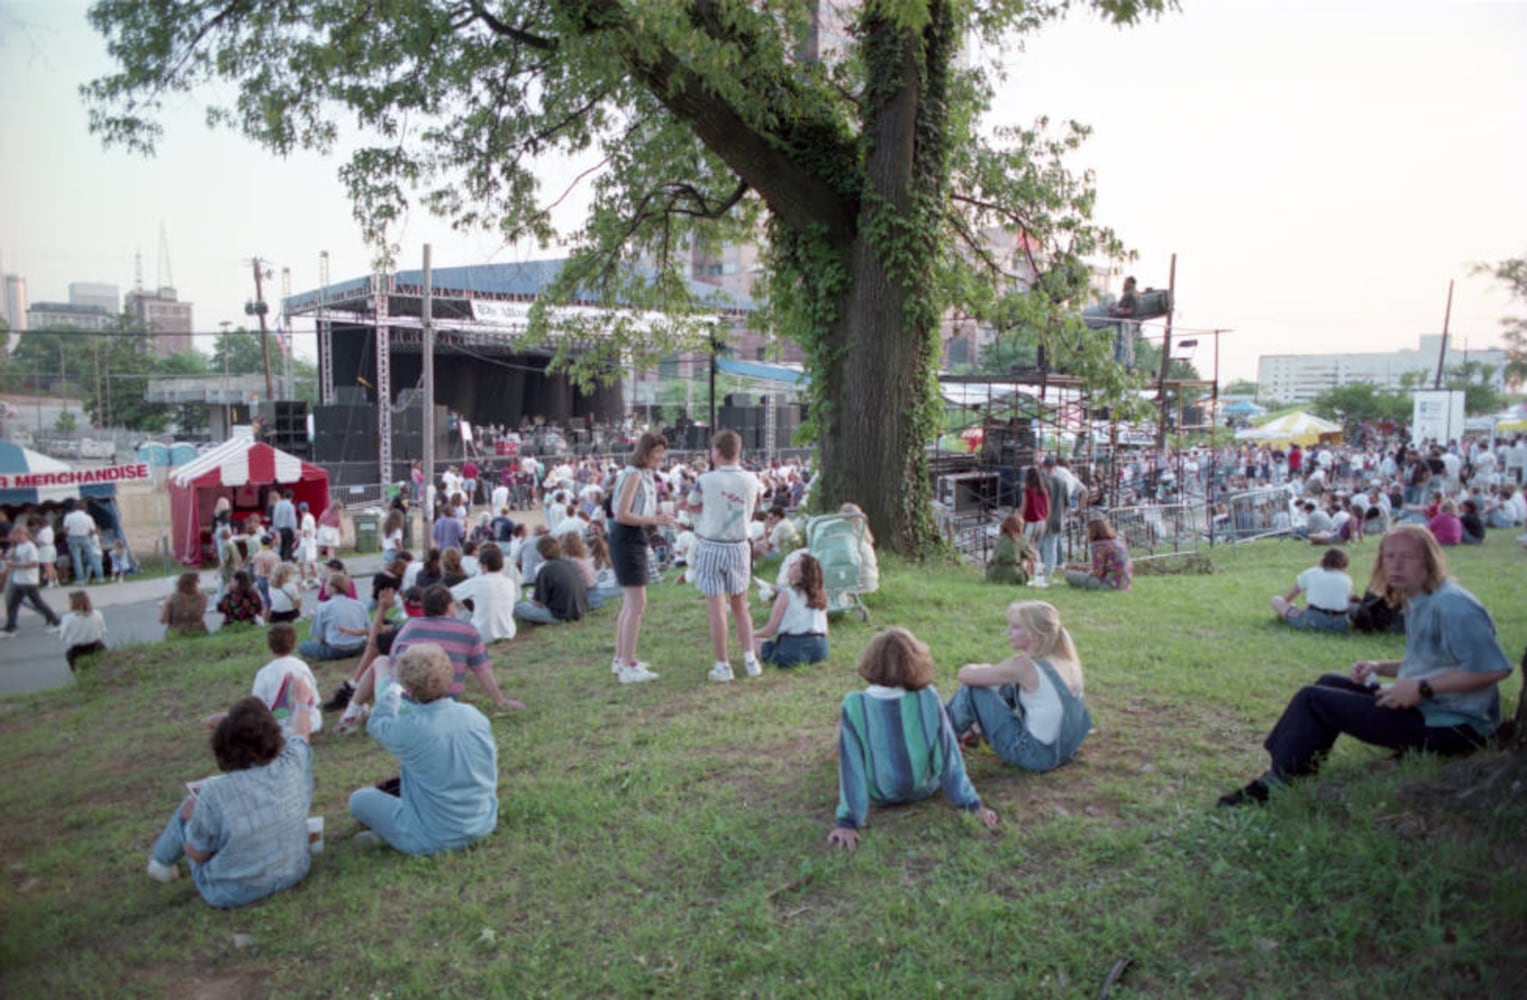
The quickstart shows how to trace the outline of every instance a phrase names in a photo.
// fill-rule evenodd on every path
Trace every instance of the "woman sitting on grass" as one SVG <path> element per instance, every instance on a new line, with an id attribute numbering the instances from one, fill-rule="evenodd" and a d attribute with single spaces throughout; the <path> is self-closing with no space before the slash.
<path id="1" fill-rule="evenodd" d="M 933 684 L 934 666 L 928 646 L 904 628 L 891 628 L 872 639 L 861 658 L 858 671 L 870 687 L 844 696 L 839 729 L 839 767 L 840 793 L 835 828 L 829 833 L 828 844 L 850 850 L 857 848 L 870 805 L 884 806 L 917 801 L 942 788 L 946 798 L 960 809 L 976 812 L 989 830 L 997 828 L 998 814 L 984 806 L 967 777 L 955 733 Z"/>
<path id="2" fill-rule="evenodd" d="M 761 662 L 784 668 L 803 663 L 815 663 L 827 659 L 829 653 L 826 591 L 821 563 L 808 553 L 799 550 L 791 555 L 788 585 L 780 590 L 767 624 L 754 631 L 755 649 Z"/>
<path id="3" fill-rule="evenodd" d="M 1034 572 L 1037 555 L 1024 534 L 1024 524 L 1021 516 L 1015 512 L 1008 515 L 1001 523 L 991 559 L 986 568 L 985 576 L 986 582 L 1025 586 Z"/>
<path id="4" fill-rule="evenodd" d="M 1091 551 L 1091 569 L 1075 565 L 1067 567 L 1066 580 L 1069 585 L 1085 589 L 1127 591 L 1132 587 L 1132 565 L 1127 548 L 1116 536 L 1114 529 L 1106 518 L 1096 516 L 1088 522 L 1087 533 Z"/>
<path id="5" fill-rule="evenodd" d="M 1349 630 L 1348 612 L 1353 585 L 1350 577 L 1346 572 L 1349 562 L 1346 552 L 1338 548 L 1330 548 L 1322 557 L 1319 564 L 1300 573 L 1294 586 L 1285 594 L 1271 598 L 1271 605 L 1279 620 L 1298 629 L 1343 633 Z M 1307 606 L 1303 608 L 1293 603 L 1301 592 L 1305 595 Z"/>
<path id="6" fill-rule="evenodd" d="M 397 796 L 370 786 L 353 792 L 349 805 L 352 816 L 370 829 L 356 836 L 360 844 L 386 843 L 403 853 L 424 855 L 463 848 L 494 832 L 498 816 L 496 743 L 489 721 L 478 709 L 447 696 L 456 672 L 441 646 L 423 642 L 408 648 L 397 660 L 395 680 L 390 658 L 380 656 L 373 664 L 379 693 L 366 731 L 400 760 L 401 782 Z M 406 691 L 413 704 L 410 711 L 400 714 L 400 698 Z"/>
<path id="7" fill-rule="evenodd" d="M 163 604 L 159 621 L 166 626 L 166 637 L 207 635 L 208 631 L 204 619 L 207 607 L 207 597 L 199 591 L 199 575 L 194 572 L 185 572 L 178 576 L 174 592 Z"/>
<path id="8" fill-rule="evenodd" d="M 1015 654 L 998 664 L 966 664 L 956 675 L 963 685 L 947 705 L 951 724 L 965 746 L 976 747 L 984 736 L 1003 762 L 1026 771 L 1049 771 L 1073 759 L 1091 728 L 1091 718 L 1083 700 L 1084 679 L 1077 651 L 1055 608 L 1046 602 L 1026 601 L 1012 603 L 1007 610 L 1007 638 Z"/>
<path id="9" fill-rule="evenodd" d="M 264 611 L 264 606 L 260 595 L 247 571 L 241 569 L 235 573 L 230 587 L 217 603 L 217 611 L 224 616 L 224 625 L 247 624 L 258 624 Z"/>
<path id="10" fill-rule="evenodd" d="M 300 619 L 302 611 L 302 598 L 298 583 L 294 578 L 297 574 L 297 569 L 292 563 L 284 563 L 279 566 L 271 577 L 270 586 L 271 601 L 269 619 L 271 623 L 292 622 Z"/>
<path id="11" fill-rule="evenodd" d="M 189 858 L 192 880 L 208 904 L 225 909 L 245 905 L 297 884 L 307 873 L 310 865 L 307 824 L 312 780 L 307 713 L 294 714 L 292 739 L 284 738 L 279 723 L 264 702 L 253 696 L 242 699 L 218 722 L 212 737 L 212 748 L 222 775 L 201 784 L 173 815 L 151 852 L 147 873 L 158 882 L 170 882 L 179 876 L 177 864 L 182 856 Z M 298 699 L 312 700 L 313 693 L 303 681 L 294 679 Z"/>
<path id="12" fill-rule="evenodd" d="M 75 671 L 80 658 L 105 651 L 106 622 L 100 612 L 94 610 L 88 591 L 76 590 L 69 594 L 70 610 L 62 616 L 58 634 L 66 649 L 66 660 L 71 671 Z"/>

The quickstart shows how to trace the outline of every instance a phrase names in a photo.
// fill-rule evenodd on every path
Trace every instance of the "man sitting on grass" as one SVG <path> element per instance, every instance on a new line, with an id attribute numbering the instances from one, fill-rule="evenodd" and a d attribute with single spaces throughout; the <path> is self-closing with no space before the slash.
<path id="1" fill-rule="evenodd" d="M 1501 723 L 1499 685 L 1512 668 L 1497 640 L 1493 620 L 1477 599 L 1447 576 L 1445 558 L 1436 540 L 1423 525 L 1398 525 L 1383 537 L 1369 588 L 1405 606 L 1406 646 L 1402 661 L 1356 661 L 1349 676 L 1328 673 L 1296 694 L 1264 743 L 1272 762 L 1265 775 L 1218 800 L 1221 807 L 1267 802 L 1270 788 L 1314 773 L 1339 736 L 1345 733 L 1364 742 L 1397 750 L 1419 749 L 1444 754 L 1465 754 L 1483 745 Z M 1399 678 L 1390 684 L 1379 686 L 1380 676 Z"/>

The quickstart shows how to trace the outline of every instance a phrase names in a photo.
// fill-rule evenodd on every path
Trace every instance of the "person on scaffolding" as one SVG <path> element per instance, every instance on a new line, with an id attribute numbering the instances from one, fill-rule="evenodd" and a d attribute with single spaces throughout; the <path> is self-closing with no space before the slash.
<path id="1" fill-rule="evenodd" d="M 1122 295 L 1108 310 L 1109 315 L 1121 321 L 1115 324 L 1115 361 L 1125 365 L 1127 369 L 1133 371 L 1135 358 L 1135 340 L 1139 324 L 1133 320 L 1138 310 L 1137 280 L 1133 275 L 1125 278 Z"/>

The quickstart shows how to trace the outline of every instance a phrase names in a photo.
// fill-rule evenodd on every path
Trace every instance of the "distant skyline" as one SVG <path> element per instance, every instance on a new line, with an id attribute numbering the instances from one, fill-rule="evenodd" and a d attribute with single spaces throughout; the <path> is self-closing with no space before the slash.
<path id="1" fill-rule="evenodd" d="M 1165 286 L 1172 252 L 1177 252 L 1177 325 L 1183 336 L 1222 327 L 1221 381 L 1256 377 L 1257 355 L 1414 349 L 1420 336 L 1441 331 L 1449 279 L 1457 280 L 1450 328 L 1456 341 L 1476 349 L 1500 344 L 1498 320 L 1512 310 L 1503 289 L 1469 274 L 1470 265 L 1527 253 L 1527 3 L 1430 0 L 1183 0 L 1182 11 L 1132 29 L 1117 30 L 1084 13 L 1042 33 L 1005 60 L 1012 76 L 994 106 L 993 121 L 1023 125 L 1040 115 L 1094 126 L 1074 165 L 1096 172 L 1097 216 L 1141 256 L 1123 268 L 1146 286 Z M 124 294 L 134 286 L 134 255 L 141 252 L 144 287 L 168 283 L 194 305 L 198 332 L 249 324 L 242 307 L 254 294 L 250 259 L 258 254 L 274 270 L 265 295 L 276 309 L 284 266 L 297 293 L 318 285 L 320 251 L 329 251 L 332 281 L 365 274 L 371 266 L 337 173 L 341 161 L 304 153 L 280 160 L 231 133 L 208 131 L 201 120 L 207 94 L 193 94 L 169 107 L 159 154 L 152 161 L 104 148 L 89 133 L 78 86 L 113 69 L 78 0 L 0 0 L 0 144 L 0 268 L 26 276 L 30 301 L 66 301 L 70 282 L 116 283 Z M 463 236 L 420 209 L 396 232 L 399 269 L 417 268 L 426 242 L 440 267 L 558 256 L 558 252 L 503 246 L 490 234 Z M 1191 355 L 1205 376 L 1213 373 L 1209 337 Z M 167 236 L 170 273 L 159 273 L 160 226 Z M 299 353 L 314 352 L 299 323 Z"/>

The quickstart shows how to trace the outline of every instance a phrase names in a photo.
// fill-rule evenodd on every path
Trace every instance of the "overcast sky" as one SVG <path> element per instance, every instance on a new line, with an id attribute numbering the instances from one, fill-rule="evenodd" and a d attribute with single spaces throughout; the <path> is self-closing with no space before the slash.
<path id="1" fill-rule="evenodd" d="M 1124 32 L 1082 15 L 1042 35 L 1006 60 L 1013 76 L 997 105 L 997 120 L 1022 124 L 1041 114 L 1089 123 L 1096 129 L 1077 162 L 1097 172 L 1099 218 L 1141 254 L 1127 269 L 1145 286 L 1164 286 L 1175 251 L 1179 329 L 1232 329 L 1221 341 L 1221 378 L 1255 377 L 1258 354 L 1414 349 L 1421 334 L 1441 331 L 1449 279 L 1457 279 L 1450 329 L 1472 349 L 1498 344 L 1498 319 L 1512 308 L 1497 286 L 1469 275 L 1469 265 L 1527 253 L 1527 4 L 1517 0 L 1183 0 L 1181 12 Z M 332 162 L 304 154 L 281 161 L 231 134 L 207 132 L 195 98 L 171 110 L 158 157 L 151 161 L 104 149 L 89 135 L 76 87 L 111 68 L 78 0 L 0 0 L 0 268 L 26 276 L 30 301 L 65 301 L 70 281 L 101 281 L 131 289 L 140 252 L 145 287 L 173 281 L 204 332 L 244 322 L 243 305 L 253 294 L 249 260 L 260 255 L 277 273 L 266 296 L 277 300 L 282 266 L 290 268 L 294 292 L 317 285 L 320 250 L 329 250 L 333 280 L 364 274 L 369 262 Z M 436 266 L 525 259 L 543 255 L 459 234 L 419 213 L 397 235 L 403 267 L 418 267 L 421 244 L 432 242 Z M 1193 359 L 1211 375 L 1210 339 L 1202 336 Z M 161 226 L 167 238 L 169 273 L 159 265 Z"/>

